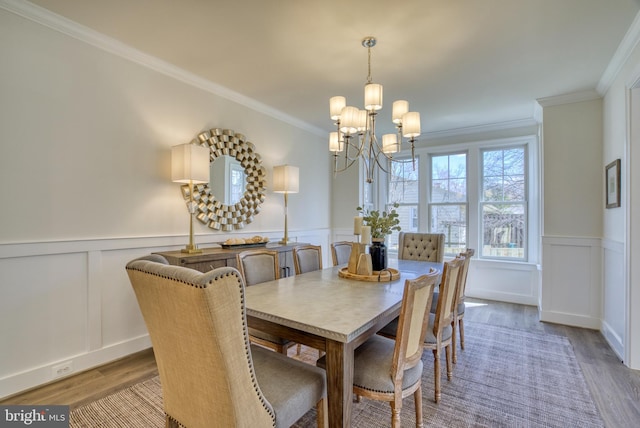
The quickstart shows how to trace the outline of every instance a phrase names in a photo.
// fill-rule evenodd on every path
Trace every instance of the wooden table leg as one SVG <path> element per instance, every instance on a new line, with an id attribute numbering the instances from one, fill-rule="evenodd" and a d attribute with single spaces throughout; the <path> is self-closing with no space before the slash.
<path id="1" fill-rule="evenodd" d="M 352 395 L 353 381 L 353 345 L 348 343 L 347 344 L 330 340 L 327 340 L 326 351 L 326 363 L 327 383 L 328 405 L 329 427 L 343 427 L 347 428 L 351 426 Z"/>

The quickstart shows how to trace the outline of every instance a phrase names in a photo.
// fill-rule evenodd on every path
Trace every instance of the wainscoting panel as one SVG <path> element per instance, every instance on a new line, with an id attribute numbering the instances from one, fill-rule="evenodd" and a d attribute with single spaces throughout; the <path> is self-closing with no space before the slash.
<path id="1" fill-rule="evenodd" d="M 543 253 L 542 257 L 543 263 L 540 314 L 541 321 L 545 321 L 599 330 L 601 326 L 602 290 L 602 255 L 601 240 L 593 238 L 559 237 L 542 237 Z"/>
<path id="2" fill-rule="evenodd" d="M 621 361 L 624 361 L 625 337 L 625 321 L 627 317 L 627 310 L 624 276 L 624 243 L 610 240 L 604 239 L 602 243 L 603 249 L 603 311 L 602 334 Z"/>
<path id="3" fill-rule="evenodd" d="M 87 256 L 82 253 L 46 255 L 0 259 L 0 281 L 3 296 L 0 300 L 0 335 L 2 339 L 0 357 L 0 380 L 19 370 L 27 370 L 83 352 L 86 348 Z"/>
<path id="4" fill-rule="evenodd" d="M 123 238 L 53 242 L 0 244 L 0 281 L 3 297 L 0 301 L 0 399 L 69 375 L 77 373 L 150 347 L 150 341 L 125 270 L 126 263 L 133 259 L 153 252 L 179 250 L 189 241 L 185 236 L 167 236 L 161 237 Z M 294 235 L 301 242 L 319 243 L 323 245 L 327 266 L 331 265 L 328 245 L 331 234 L 328 229 L 295 231 Z M 250 237 L 257 233 L 228 235 L 216 234 L 196 236 L 198 246 L 206 247 L 231 237 Z M 280 239 L 281 232 L 262 232 L 274 242 Z"/>
<path id="5" fill-rule="evenodd" d="M 470 297 L 536 306 L 538 302 L 539 276 L 539 269 L 537 265 L 529 263 L 502 262 L 478 259 L 472 259 L 470 264 L 467 282 L 466 295 Z"/>

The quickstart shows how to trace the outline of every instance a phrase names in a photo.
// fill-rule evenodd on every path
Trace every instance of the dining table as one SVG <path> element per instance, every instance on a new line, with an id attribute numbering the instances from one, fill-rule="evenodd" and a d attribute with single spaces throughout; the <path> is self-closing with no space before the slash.
<path id="1" fill-rule="evenodd" d="M 328 419 L 330 427 L 351 427 L 351 421 L 354 351 L 357 347 L 399 315 L 405 280 L 415 278 L 434 269 L 442 271 L 443 263 L 403 260 L 390 258 L 387 266 L 398 271 L 397 279 L 387 281 L 381 276 L 382 282 L 362 280 L 344 277 L 338 273 L 344 266 L 332 267 L 253 285 L 246 288 L 245 294 L 248 326 L 255 328 L 325 352 L 327 385 Z"/>

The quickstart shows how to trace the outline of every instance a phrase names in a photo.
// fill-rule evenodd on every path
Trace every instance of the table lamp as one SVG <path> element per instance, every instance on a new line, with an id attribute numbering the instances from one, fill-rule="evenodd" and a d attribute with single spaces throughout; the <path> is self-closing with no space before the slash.
<path id="1" fill-rule="evenodd" d="M 193 219 L 195 212 L 196 205 L 193 199 L 193 184 L 205 183 L 209 183 L 209 148 L 188 143 L 172 147 L 171 157 L 172 177 L 172 182 L 184 183 L 189 185 L 189 196 L 188 209 L 190 216 L 189 243 L 181 252 L 192 254 L 203 252 L 194 245 L 193 226 Z"/>
<path id="2" fill-rule="evenodd" d="M 283 193 L 284 195 L 285 216 L 284 227 L 284 238 L 278 243 L 287 245 L 289 243 L 288 234 L 288 225 L 287 221 L 288 209 L 288 193 L 298 193 L 299 189 L 299 168 L 294 166 L 286 165 L 281 165 L 279 166 L 275 166 L 273 172 L 273 191 L 276 193 Z"/>

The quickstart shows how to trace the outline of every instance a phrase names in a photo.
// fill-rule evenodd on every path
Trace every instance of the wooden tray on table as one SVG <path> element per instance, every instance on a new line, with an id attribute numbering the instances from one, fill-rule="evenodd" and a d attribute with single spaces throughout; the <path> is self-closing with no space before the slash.
<path id="1" fill-rule="evenodd" d="M 372 275 L 362 275 L 350 273 L 348 270 L 348 267 L 344 267 L 339 270 L 338 275 L 343 278 L 351 279 L 355 280 L 373 282 L 387 282 L 396 280 L 400 278 L 400 272 L 396 269 L 392 268 L 388 268 L 383 271 L 380 276 L 380 271 L 374 271 Z"/>

